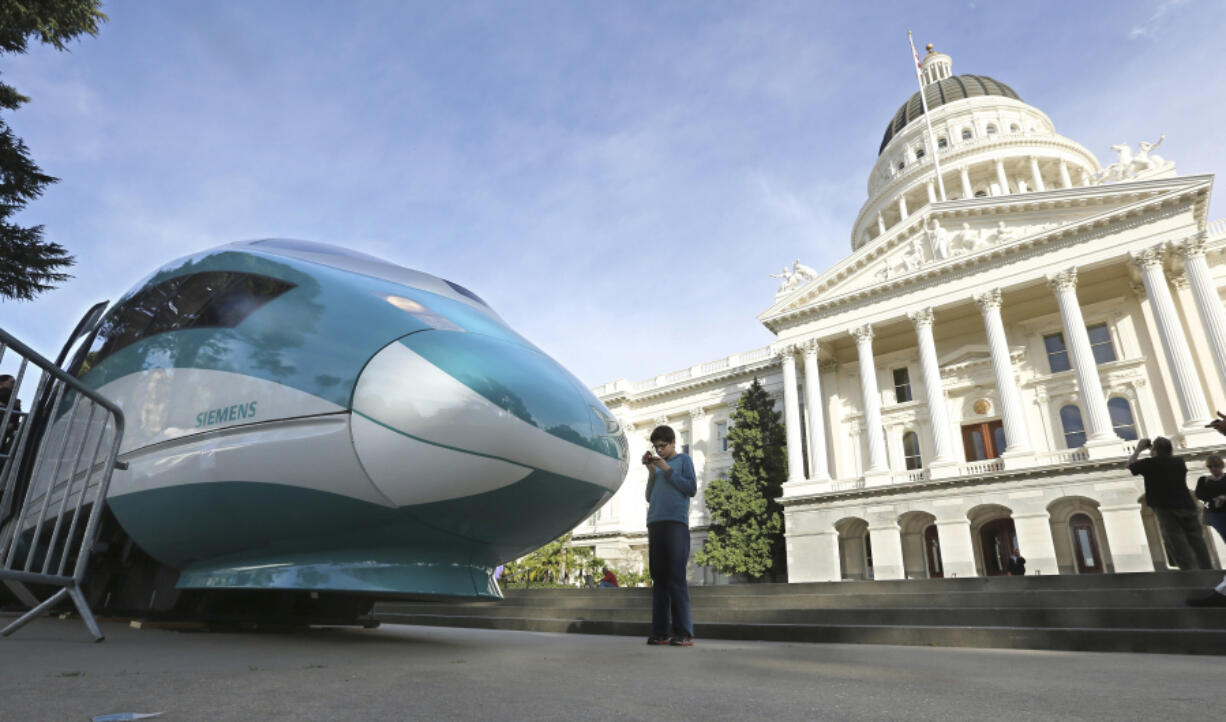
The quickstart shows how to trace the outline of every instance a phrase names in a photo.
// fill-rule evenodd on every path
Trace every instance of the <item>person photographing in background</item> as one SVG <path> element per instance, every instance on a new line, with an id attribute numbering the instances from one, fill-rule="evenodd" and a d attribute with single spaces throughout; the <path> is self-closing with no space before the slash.
<path id="1" fill-rule="evenodd" d="M 1153 439 L 1143 438 L 1139 440 L 1126 465 L 1132 474 L 1144 476 L 1145 501 L 1158 520 L 1160 529 L 1175 564 L 1182 570 L 1212 569 L 1212 565 L 1202 529 L 1198 509 L 1187 486 L 1187 467 L 1183 458 L 1173 454 L 1173 446 L 1169 439 L 1160 436 Z M 1151 458 L 1139 460 L 1139 456 L 1146 448 L 1151 450 Z"/>
<path id="2" fill-rule="evenodd" d="M 696 493 L 696 476 L 690 456 L 676 451 L 674 430 L 663 424 L 655 428 L 650 438 L 655 454 L 649 451 L 643 455 L 642 462 L 648 473 L 646 496 L 649 506 L 647 520 L 649 547 L 649 572 L 652 579 L 652 631 L 646 643 L 654 645 L 692 646 L 694 637 L 686 572 L 690 549 L 690 536 L 688 527 L 689 501 Z"/>

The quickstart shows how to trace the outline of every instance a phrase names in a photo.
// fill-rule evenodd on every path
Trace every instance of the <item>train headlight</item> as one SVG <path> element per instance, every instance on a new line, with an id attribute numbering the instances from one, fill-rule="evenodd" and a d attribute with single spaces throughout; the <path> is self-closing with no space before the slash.
<path id="1" fill-rule="evenodd" d="M 435 329 L 464 332 L 464 329 L 443 316 L 437 313 L 418 301 L 400 296 L 379 294 L 382 298 L 395 307 L 412 315 Z"/>

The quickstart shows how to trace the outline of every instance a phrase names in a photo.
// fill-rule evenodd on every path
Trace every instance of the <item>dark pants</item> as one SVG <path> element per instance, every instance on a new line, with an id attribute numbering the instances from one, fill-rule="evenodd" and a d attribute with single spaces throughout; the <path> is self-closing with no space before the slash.
<path id="1" fill-rule="evenodd" d="M 1203 534 L 1199 511 L 1195 509 L 1176 509 L 1152 508 L 1158 521 L 1165 541 L 1173 562 L 1182 570 L 1212 569 L 1212 564 Z"/>
<path id="2" fill-rule="evenodd" d="M 1226 542 L 1226 511 L 1207 511 L 1205 515 L 1205 519 L 1208 525 L 1215 529 L 1224 542 Z"/>
<path id="3" fill-rule="evenodd" d="M 680 522 L 667 521 L 648 524 L 649 556 L 649 569 L 652 580 L 652 634 L 658 636 L 682 635 L 692 637 L 693 633 L 688 586 L 686 578 L 686 568 L 690 550 L 690 535 L 687 525 Z"/>

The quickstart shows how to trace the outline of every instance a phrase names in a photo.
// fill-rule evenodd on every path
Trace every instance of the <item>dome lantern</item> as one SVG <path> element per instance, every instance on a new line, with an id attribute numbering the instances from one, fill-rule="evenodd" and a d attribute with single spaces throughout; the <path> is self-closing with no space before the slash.
<path id="1" fill-rule="evenodd" d="M 926 47 L 927 53 L 921 63 L 921 75 L 925 86 L 944 80 L 952 76 L 952 58 L 948 55 L 936 52 L 930 42 Z"/>

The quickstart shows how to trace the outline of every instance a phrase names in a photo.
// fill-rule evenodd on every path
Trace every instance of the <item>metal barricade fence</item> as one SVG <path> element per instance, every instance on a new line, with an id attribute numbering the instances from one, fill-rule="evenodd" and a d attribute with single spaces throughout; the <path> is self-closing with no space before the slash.
<path id="1" fill-rule="evenodd" d="M 123 411 L 0 328 L 0 369 L 10 367 L 13 387 L 6 400 L 0 392 L 0 566 L 0 581 L 31 609 L 0 631 L 5 637 L 66 598 L 70 598 L 97 642 L 104 637 L 80 589 L 98 532 L 99 520 L 114 468 L 125 468 L 117 460 L 124 429 Z M 28 585 L 60 587 L 54 594 L 40 602 Z M 19 395 L 34 386 L 26 411 L 20 409 Z"/>

